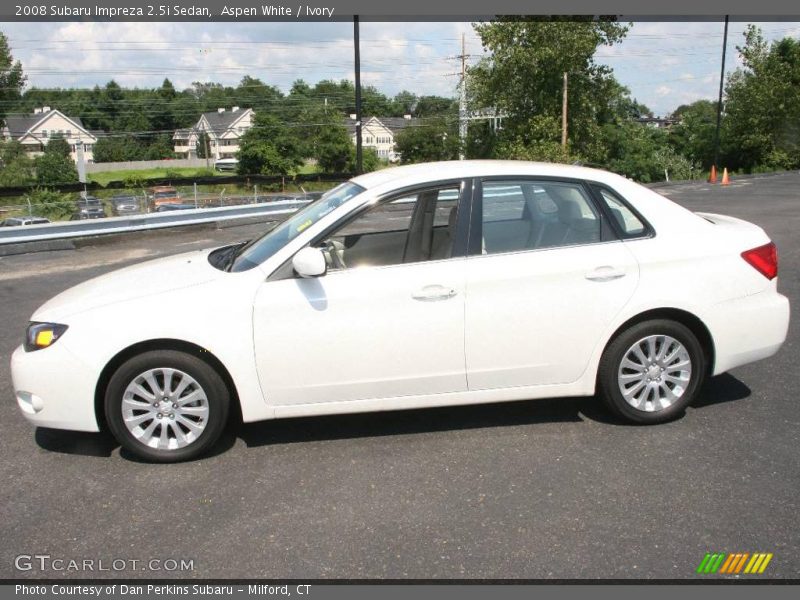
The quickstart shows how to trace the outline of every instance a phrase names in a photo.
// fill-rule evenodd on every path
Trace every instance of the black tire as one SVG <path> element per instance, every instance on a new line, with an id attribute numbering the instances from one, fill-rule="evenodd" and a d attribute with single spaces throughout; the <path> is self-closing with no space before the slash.
<path id="1" fill-rule="evenodd" d="M 689 328 L 680 323 L 665 319 L 658 319 L 638 323 L 619 333 L 608 345 L 601 359 L 598 372 L 598 392 L 612 412 L 629 421 L 641 424 L 655 424 L 670 421 L 681 415 L 685 409 L 695 398 L 703 383 L 706 372 L 706 362 L 704 352 L 697 338 Z M 688 353 L 691 364 L 691 373 L 681 395 L 665 408 L 656 408 L 650 411 L 637 408 L 628 403 L 622 392 L 618 378 L 622 362 L 629 350 L 639 341 L 650 336 L 668 336 L 678 341 Z M 642 373 L 647 373 L 643 366 Z M 650 406 L 657 405 L 653 401 Z"/>
<path id="2" fill-rule="evenodd" d="M 110 430 L 122 447 L 146 461 L 165 463 L 192 460 L 209 451 L 224 430 L 229 415 L 230 395 L 226 385 L 216 370 L 198 357 L 179 351 L 167 350 L 147 351 L 128 360 L 120 366 L 111 378 L 106 390 L 104 405 L 106 417 Z M 139 441 L 124 423 L 123 416 L 123 397 L 128 386 L 140 375 L 152 369 L 162 369 L 166 368 L 179 370 L 193 378 L 207 399 L 208 416 L 197 423 L 205 422 L 203 431 L 186 446 L 169 449 L 153 448 Z M 171 426 L 165 427 L 172 437 L 176 438 Z M 156 425 L 156 430 L 160 432 L 161 425 Z"/>

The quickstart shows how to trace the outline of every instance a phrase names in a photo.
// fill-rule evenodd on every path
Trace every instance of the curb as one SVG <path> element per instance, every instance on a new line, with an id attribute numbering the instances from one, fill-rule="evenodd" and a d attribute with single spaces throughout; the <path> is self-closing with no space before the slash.
<path id="1" fill-rule="evenodd" d="M 65 250 L 74 250 L 76 247 L 74 240 L 50 240 L 46 241 L 42 241 L 24 242 L 0 245 L 0 257 L 31 253 Z"/>

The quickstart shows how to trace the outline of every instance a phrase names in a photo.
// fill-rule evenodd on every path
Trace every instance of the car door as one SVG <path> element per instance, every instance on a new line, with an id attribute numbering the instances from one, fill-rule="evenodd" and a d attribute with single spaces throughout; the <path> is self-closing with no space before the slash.
<path id="1" fill-rule="evenodd" d="M 323 247 L 328 259 L 328 272 L 319 278 L 301 279 L 294 275 L 273 277 L 262 285 L 254 304 L 254 346 L 259 376 L 267 401 L 276 406 L 340 402 L 464 391 L 467 387 L 464 360 L 464 305 L 466 232 L 460 249 L 455 239 L 465 186 L 458 182 L 421 189 L 388 198 L 311 244 Z"/>
<path id="2" fill-rule="evenodd" d="M 466 262 L 467 300 L 465 315 L 465 349 L 469 390 L 571 383 L 581 376 L 600 337 L 614 317 L 630 299 L 638 283 L 638 264 L 624 244 L 615 238 L 602 210 L 595 204 L 589 189 L 580 182 L 545 180 L 508 179 L 483 181 L 477 186 L 471 234 L 480 236 L 480 242 L 470 242 L 473 252 Z"/>

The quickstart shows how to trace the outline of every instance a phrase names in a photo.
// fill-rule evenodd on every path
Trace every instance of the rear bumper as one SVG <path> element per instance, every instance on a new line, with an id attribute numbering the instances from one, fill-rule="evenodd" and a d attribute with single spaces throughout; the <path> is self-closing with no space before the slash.
<path id="1" fill-rule="evenodd" d="M 764 292 L 716 304 L 704 320 L 708 327 L 714 340 L 715 352 L 714 375 L 720 374 L 736 367 L 772 356 L 778 351 L 786 339 L 790 316 L 790 307 L 788 299 L 775 291 L 774 285 Z"/>
<path id="2" fill-rule="evenodd" d="M 11 368 L 13 386 L 18 406 L 25 417 L 36 426 L 82 431 L 99 431 L 94 405 L 94 396 L 97 374 L 70 352 L 63 342 L 45 349 L 26 353 L 21 345 L 12 355 Z"/>

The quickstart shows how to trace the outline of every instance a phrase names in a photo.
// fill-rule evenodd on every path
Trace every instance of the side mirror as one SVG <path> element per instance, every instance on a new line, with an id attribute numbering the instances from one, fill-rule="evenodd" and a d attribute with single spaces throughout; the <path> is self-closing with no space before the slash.
<path id="1" fill-rule="evenodd" d="M 305 247 L 295 254 L 292 260 L 292 264 L 295 271 L 300 277 L 307 278 L 313 278 L 325 275 L 327 268 L 327 263 L 321 248 Z"/>

